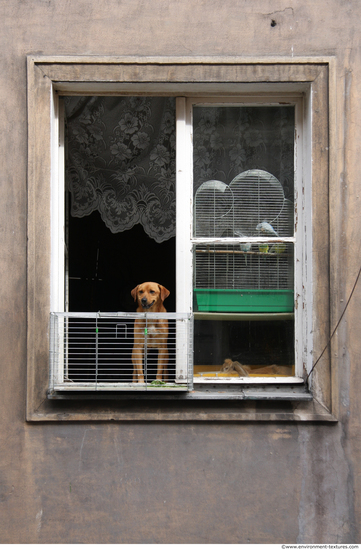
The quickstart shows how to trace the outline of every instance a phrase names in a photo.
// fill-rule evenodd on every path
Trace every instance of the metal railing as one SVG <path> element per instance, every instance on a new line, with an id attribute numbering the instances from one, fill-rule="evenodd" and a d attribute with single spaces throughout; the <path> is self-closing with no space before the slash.
<path id="1" fill-rule="evenodd" d="M 55 312 L 50 314 L 50 372 L 49 391 L 117 391 L 121 390 L 136 391 L 186 391 L 192 388 L 193 322 L 191 314 L 167 313 L 72 313 Z M 134 340 L 134 328 L 137 323 L 137 336 Z"/>

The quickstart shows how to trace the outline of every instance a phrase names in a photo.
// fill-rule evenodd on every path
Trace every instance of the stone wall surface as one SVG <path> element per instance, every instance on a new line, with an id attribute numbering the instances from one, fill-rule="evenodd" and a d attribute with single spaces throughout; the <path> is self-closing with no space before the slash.
<path id="1" fill-rule="evenodd" d="M 1 197 L 0 206 L 0 272 L 1 276 L 0 305 L 0 543 L 360 543 L 361 493 L 360 379 L 358 375 L 361 353 L 361 283 L 357 286 L 351 302 L 337 332 L 339 412 L 339 423 L 143 422 L 105 423 L 25 423 L 26 378 L 27 148 L 26 55 L 56 55 L 195 56 L 335 56 L 337 96 L 337 166 L 338 199 L 333 215 L 336 220 L 332 307 L 335 323 L 346 303 L 360 267 L 360 213 L 361 171 L 358 146 L 361 142 L 361 3 L 357 0 L 292 0 L 247 0 L 153 0 L 147 3 L 140 0 L 76 0 L 0 0 L 0 95 L 1 99 L 0 166 Z"/>

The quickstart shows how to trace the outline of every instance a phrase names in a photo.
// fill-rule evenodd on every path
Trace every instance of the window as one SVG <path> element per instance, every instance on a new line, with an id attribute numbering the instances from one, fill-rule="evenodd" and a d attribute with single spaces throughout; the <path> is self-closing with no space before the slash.
<path id="1" fill-rule="evenodd" d="M 320 260 L 320 235 L 315 228 L 315 212 L 328 220 L 328 211 L 312 185 L 316 174 L 320 192 L 328 194 L 327 163 L 330 140 L 327 108 L 317 110 L 317 101 L 328 100 L 327 86 L 330 82 L 330 63 L 277 64 L 173 62 L 177 74 L 171 82 L 164 61 L 142 63 L 130 60 L 111 63 L 50 62 L 31 58 L 29 62 L 29 215 L 30 241 L 29 314 L 37 321 L 29 327 L 29 336 L 34 334 L 40 347 L 29 345 L 29 420 L 45 417 L 55 419 L 64 406 L 74 420 L 80 402 L 85 390 L 108 390 L 106 399 L 114 399 L 113 390 L 120 390 L 119 383 L 133 392 L 141 387 L 131 379 L 131 360 L 127 358 L 129 371 L 114 380 L 114 363 L 109 367 L 108 358 L 130 352 L 134 313 L 109 315 L 109 311 L 134 312 L 129 290 L 144 280 L 154 279 L 175 289 L 167 305 L 175 341 L 167 397 L 150 375 L 148 387 L 155 382 L 153 397 L 164 402 L 165 417 L 198 418 L 197 399 L 211 407 L 217 400 L 242 403 L 233 416 L 218 410 L 218 419 L 250 418 L 243 402 L 274 398 L 284 402 L 278 406 L 282 418 L 294 418 L 295 406 L 305 418 L 331 419 L 331 385 L 314 376 L 313 399 L 304 383 L 304 375 L 312 366 L 312 354 L 323 345 L 322 338 L 327 332 L 327 284 L 313 300 L 320 272 L 328 279 L 327 265 Z M 50 342 L 41 330 L 50 312 L 59 312 L 53 325 L 60 344 L 51 348 L 56 357 L 50 383 L 52 402 L 44 392 L 45 348 Z M 76 346 L 94 324 L 97 336 L 93 347 L 105 356 L 92 354 L 84 369 L 71 374 L 60 366 L 71 350 L 78 366 L 84 357 Z M 120 418 L 135 418 L 133 396 L 123 394 Z M 46 200 L 51 208 L 38 228 L 31 223 Z M 92 414 L 80 412 L 81 417 L 113 417 L 113 412 L 104 414 L 100 400 Z M 52 148 L 41 153 L 39 135 L 52 137 Z M 113 122 L 106 149 L 104 139 L 105 116 Z M 324 318 L 321 331 L 314 335 L 314 320 Z M 46 105 L 53 107 L 51 119 L 46 122 Z M 193 391 L 180 394 L 176 389 L 189 389 L 193 374 Z M 94 389 L 94 372 L 104 374 Z M 111 77 L 120 66 L 125 73 L 119 78 Z M 69 347 L 69 336 L 76 334 L 76 345 Z M 182 334 L 178 326 L 181 321 L 189 326 Z M 44 285 L 38 296 L 34 290 L 42 280 Z M 40 238 L 44 247 L 33 255 Z M 318 151 L 314 144 L 321 141 L 325 149 Z M 39 77 L 39 70 L 48 76 L 44 83 Z M 317 167 L 309 161 L 316 156 L 320 161 Z M 119 108 L 124 114 L 113 118 Z M 132 403 L 124 410 L 126 399 Z"/>
<path id="2" fill-rule="evenodd" d="M 306 232 L 307 222 L 294 214 L 298 211 L 297 202 L 302 195 L 297 192 L 303 178 L 294 161 L 302 163 L 303 98 L 299 93 L 288 96 L 271 98 L 266 96 L 224 99 L 189 99 L 187 103 L 188 127 L 192 133 L 193 201 L 192 255 L 193 267 L 193 305 L 195 320 L 194 345 L 194 381 L 238 383 L 240 379 L 262 383 L 273 381 L 284 382 L 292 376 L 294 382 L 302 381 L 302 363 L 307 361 L 298 345 L 302 339 L 295 337 L 303 320 L 294 309 L 294 299 L 304 294 L 301 290 L 306 265 L 302 261 L 302 237 Z M 305 308 L 309 307 L 311 298 L 303 295 Z M 294 269 L 297 264 L 302 265 L 302 269 Z"/>
<path id="3" fill-rule="evenodd" d="M 299 218 L 295 232 L 295 214 L 302 175 L 295 170 L 295 158 L 302 159 L 303 103 L 301 93 L 276 97 L 236 97 L 184 98 L 145 96 L 65 96 L 61 109 L 65 118 L 65 212 L 65 283 L 53 277 L 61 292 L 58 302 L 63 311 L 78 312 L 76 317 L 59 315 L 52 325 L 52 354 L 57 366 L 51 369 L 51 389 L 63 391 L 78 389 L 142 389 L 132 375 L 133 318 L 125 314 L 109 315 L 109 311 L 132 312 L 131 289 L 144 280 L 158 281 L 172 291 L 167 306 L 186 316 L 167 320 L 176 350 L 169 361 L 167 381 L 159 386 L 156 380 L 156 365 L 147 360 L 145 389 L 170 390 L 192 387 L 192 382 L 237 383 L 246 378 L 270 382 L 279 379 L 302 383 L 302 350 L 295 348 L 294 296 L 301 295 L 304 267 L 295 278 L 295 259 L 302 265 L 302 237 L 308 226 Z M 178 345 L 183 323 L 189 323 L 194 312 L 194 351 L 185 343 Z M 180 172 L 188 174 L 186 182 L 176 184 L 175 164 Z M 191 289 L 180 288 L 174 300 L 179 281 L 192 281 Z M 193 170 L 188 159 L 180 160 L 184 151 L 191 151 Z M 184 129 L 179 126 L 185 108 L 187 117 Z M 186 241 L 185 253 L 174 246 Z M 89 312 L 102 312 L 90 320 Z M 180 346 L 188 349 L 187 354 L 180 354 Z M 57 231 L 64 231 L 62 222 Z M 309 300 L 304 297 L 305 308 Z"/>

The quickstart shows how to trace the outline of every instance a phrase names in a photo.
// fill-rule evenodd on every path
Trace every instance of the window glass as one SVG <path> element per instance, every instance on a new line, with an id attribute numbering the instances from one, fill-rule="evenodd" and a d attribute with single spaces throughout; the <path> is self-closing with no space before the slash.
<path id="1" fill-rule="evenodd" d="M 239 377 L 276 375 L 281 376 L 294 376 L 294 326 L 293 319 L 275 320 L 270 320 L 266 318 L 259 320 L 236 320 L 222 320 L 218 319 L 214 320 L 207 319 L 203 320 L 196 319 L 194 330 L 194 377 L 196 382 L 205 377 L 222 378 L 231 377 L 237 380 Z"/>
<path id="2" fill-rule="evenodd" d="M 225 236 L 258 236 L 257 225 L 265 221 L 270 222 L 280 236 L 293 236 L 294 166 L 294 106 L 274 107 L 194 106 L 193 111 L 193 190 L 195 198 L 195 213 L 194 236 L 198 237 Z"/>
<path id="3" fill-rule="evenodd" d="M 195 323 L 195 374 L 199 376 L 234 376 L 256 374 L 294 375 L 294 216 L 294 107 L 216 106 L 197 106 L 193 110 L 193 192 L 194 196 L 193 251 L 193 276 Z"/>

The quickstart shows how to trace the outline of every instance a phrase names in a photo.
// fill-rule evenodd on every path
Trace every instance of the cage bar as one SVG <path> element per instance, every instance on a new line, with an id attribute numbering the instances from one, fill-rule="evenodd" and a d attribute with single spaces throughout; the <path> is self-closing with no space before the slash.
<path id="1" fill-rule="evenodd" d="M 285 197 L 283 187 L 277 178 L 267 171 L 254 169 L 238 174 L 229 185 L 217 180 L 210 180 L 203 183 L 199 186 L 195 194 L 194 205 L 194 237 L 199 238 L 205 237 L 209 238 L 230 237 L 256 237 L 260 235 L 258 225 L 264 222 L 271 224 L 277 236 L 281 237 L 292 237 L 294 233 L 294 203 Z"/>
<path id="2" fill-rule="evenodd" d="M 200 244 L 194 245 L 194 281 L 195 311 L 236 312 L 250 311 L 257 312 L 293 312 L 294 302 L 294 243 L 278 243 L 252 242 L 246 251 L 242 251 L 242 243 L 238 245 L 230 244 Z"/>

